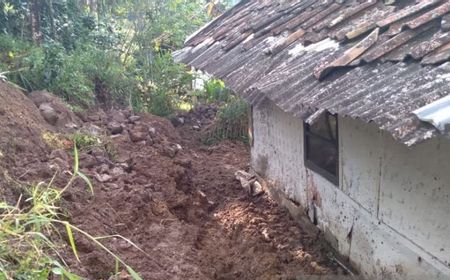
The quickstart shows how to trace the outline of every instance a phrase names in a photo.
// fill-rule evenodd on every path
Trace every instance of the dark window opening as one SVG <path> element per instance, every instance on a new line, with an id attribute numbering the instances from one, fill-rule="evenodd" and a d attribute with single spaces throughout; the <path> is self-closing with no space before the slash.
<path id="1" fill-rule="evenodd" d="M 339 155 L 338 132 L 338 120 L 336 115 L 325 113 L 317 120 L 312 125 L 304 124 L 305 146 L 305 163 L 306 167 L 318 173 L 337 186 L 339 183 Z"/>

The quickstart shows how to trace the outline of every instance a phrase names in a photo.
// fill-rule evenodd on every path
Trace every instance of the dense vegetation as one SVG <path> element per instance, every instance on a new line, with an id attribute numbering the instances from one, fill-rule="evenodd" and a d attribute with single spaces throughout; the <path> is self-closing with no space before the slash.
<path id="1" fill-rule="evenodd" d="M 98 0 L 0 0 L 0 73 L 14 83 L 29 91 L 46 89 L 62 97 L 78 111 L 94 104 L 101 104 L 107 106 L 128 106 L 138 111 L 146 111 L 163 116 L 169 116 L 181 104 L 190 103 L 192 96 L 200 93 L 191 91 L 191 82 L 194 76 L 185 66 L 174 64 L 170 52 L 180 47 L 187 36 L 223 10 L 229 4 L 214 0 L 209 2 L 202 0 L 118 0 L 111 1 Z"/>

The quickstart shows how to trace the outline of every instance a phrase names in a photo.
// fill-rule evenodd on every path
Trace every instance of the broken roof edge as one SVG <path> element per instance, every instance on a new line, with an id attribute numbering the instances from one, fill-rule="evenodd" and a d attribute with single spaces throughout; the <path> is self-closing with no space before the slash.
<path id="1" fill-rule="evenodd" d="M 447 96 L 425 106 L 413 112 L 413 114 L 417 116 L 421 121 L 427 122 L 431 124 L 438 129 L 441 133 L 445 133 L 447 131 L 450 124 L 450 95 Z"/>

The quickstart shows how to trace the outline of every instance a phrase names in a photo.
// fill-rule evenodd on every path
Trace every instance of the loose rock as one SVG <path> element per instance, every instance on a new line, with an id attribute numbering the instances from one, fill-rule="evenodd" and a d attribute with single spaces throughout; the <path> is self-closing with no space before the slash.
<path id="1" fill-rule="evenodd" d="M 48 123 L 55 126 L 58 120 L 58 115 L 55 109 L 48 103 L 44 103 L 39 106 L 39 109 L 42 116 Z"/>
<path id="2" fill-rule="evenodd" d="M 145 140 L 147 136 L 144 132 L 136 130 L 130 130 L 129 133 L 130 138 L 132 142 L 140 142 Z"/>
<path id="3" fill-rule="evenodd" d="M 107 126 L 108 129 L 111 133 L 113 135 L 121 134 L 123 131 L 123 127 L 120 123 L 113 121 L 114 122 L 110 122 Z"/>
<path id="4" fill-rule="evenodd" d="M 140 119 L 141 121 L 141 117 L 136 115 L 131 116 L 129 118 L 129 120 L 131 123 L 135 123 L 139 121 Z"/>

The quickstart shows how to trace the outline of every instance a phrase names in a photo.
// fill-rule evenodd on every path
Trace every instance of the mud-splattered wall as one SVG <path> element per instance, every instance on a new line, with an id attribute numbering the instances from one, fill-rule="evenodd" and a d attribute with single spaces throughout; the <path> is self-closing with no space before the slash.
<path id="1" fill-rule="evenodd" d="M 340 182 L 338 187 L 334 185 L 315 173 L 305 168 L 303 160 L 303 126 L 301 121 L 285 113 L 268 100 L 253 109 L 254 137 L 254 144 L 252 152 L 252 162 L 254 169 L 271 181 L 274 188 L 281 189 L 288 199 L 294 201 L 312 220 L 316 220 L 328 239 L 361 273 L 366 279 L 421 279 L 450 279 L 450 178 L 450 141 L 439 138 L 411 148 L 396 142 L 388 135 L 380 131 L 374 126 L 344 117 L 339 117 L 340 169 Z"/>

